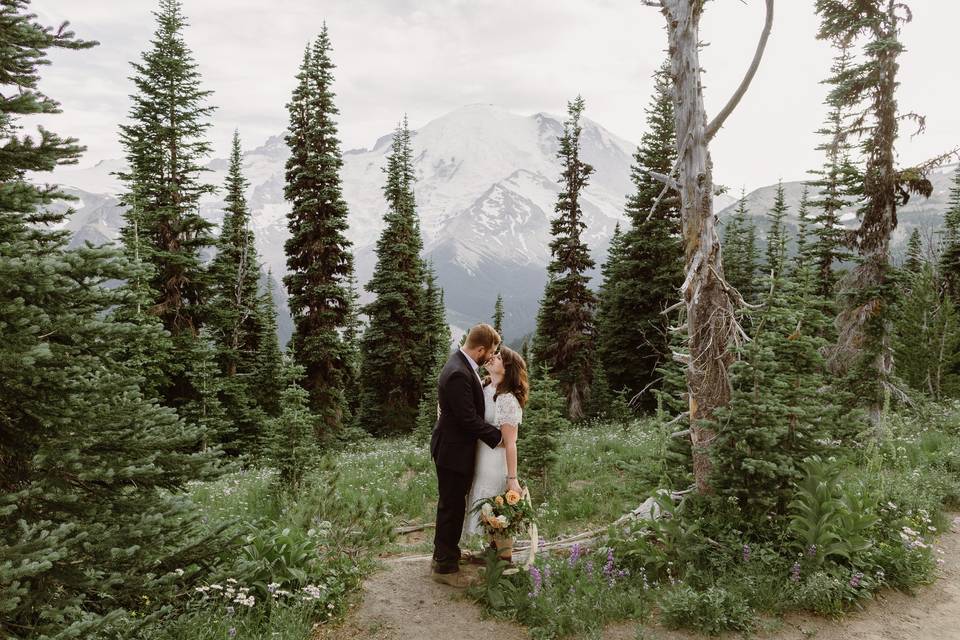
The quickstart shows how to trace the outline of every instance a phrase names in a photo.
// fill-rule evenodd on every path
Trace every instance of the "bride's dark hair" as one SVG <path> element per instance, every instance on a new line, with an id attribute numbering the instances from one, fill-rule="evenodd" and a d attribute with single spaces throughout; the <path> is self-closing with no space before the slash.
<path id="1" fill-rule="evenodd" d="M 505 346 L 501 346 L 499 353 L 504 366 L 504 378 L 498 386 L 494 397 L 511 392 L 517 400 L 521 407 L 525 407 L 529 394 L 529 383 L 526 363 L 520 354 Z"/>

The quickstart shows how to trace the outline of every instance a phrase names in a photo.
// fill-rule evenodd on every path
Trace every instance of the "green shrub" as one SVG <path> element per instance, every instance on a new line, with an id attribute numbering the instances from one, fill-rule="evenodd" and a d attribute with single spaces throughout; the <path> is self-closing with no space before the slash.
<path id="1" fill-rule="evenodd" d="M 511 618 L 529 627 L 532 639 L 547 639 L 597 634 L 610 622 L 627 619 L 643 620 L 649 613 L 652 592 L 623 565 L 610 548 L 599 548 L 593 551 L 576 545 L 565 555 L 540 556 L 534 566 L 511 575 L 504 575 L 505 564 L 497 560 L 493 554 L 489 555 L 485 583 L 470 592 L 488 611 L 498 616 Z"/>
<path id="2" fill-rule="evenodd" d="M 686 628 L 710 635 L 718 635 L 727 631 L 750 631 L 757 621 L 753 611 L 743 598 L 722 587 L 711 587 L 702 591 L 697 591 L 686 585 L 681 585 L 676 588 L 665 591 L 659 601 L 661 620 L 665 626 L 676 629 Z"/>

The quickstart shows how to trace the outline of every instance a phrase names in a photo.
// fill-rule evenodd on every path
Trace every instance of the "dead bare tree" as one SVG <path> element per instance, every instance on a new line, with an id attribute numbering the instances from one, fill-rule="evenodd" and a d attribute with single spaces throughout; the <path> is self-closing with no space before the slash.
<path id="1" fill-rule="evenodd" d="M 735 314 L 745 304 L 739 292 L 727 283 L 723 274 L 720 242 L 713 210 L 714 192 L 709 144 L 746 92 L 759 66 L 772 26 L 774 0 L 766 0 L 766 19 L 753 59 L 740 84 L 726 104 L 711 121 L 707 121 L 703 100 L 699 54 L 699 25 L 706 0 L 641 0 L 645 5 L 658 8 L 666 19 L 673 90 L 677 159 L 672 175 L 659 177 L 665 186 L 661 196 L 669 189 L 675 189 L 680 195 L 686 276 L 680 291 L 685 308 L 690 355 L 682 357 L 687 366 L 690 431 L 693 453 L 693 469 L 697 490 L 703 494 L 711 491 L 708 479 L 711 467 L 709 450 L 717 434 L 709 425 L 716 409 L 727 404 L 731 394 L 728 370 L 733 358 L 731 344 L 746 337 Z"/>

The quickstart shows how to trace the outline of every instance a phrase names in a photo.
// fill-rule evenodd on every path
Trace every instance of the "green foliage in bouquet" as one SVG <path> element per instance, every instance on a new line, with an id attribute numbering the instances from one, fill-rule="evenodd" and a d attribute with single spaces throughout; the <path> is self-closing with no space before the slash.
<path id="1" fill-rule="evenodd" d="M 514 491 L 508 491 L 502 494 L 478 500 L 471 511 L 479 513 L 480 524 L 485 532 L 491 536 L 513 537 L 518 534 L 524 534 L 529 526 L 534 520 L 534 511 L 530 501 L 520 494 Z"/>

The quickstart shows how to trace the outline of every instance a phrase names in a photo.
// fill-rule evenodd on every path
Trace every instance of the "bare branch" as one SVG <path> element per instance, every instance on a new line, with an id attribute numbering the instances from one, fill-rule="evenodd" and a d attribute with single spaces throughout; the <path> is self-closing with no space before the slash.
<path id="1" fill-rule="evenodd" d="M 684 411 L 673 418 L 664 425 L 666 426 L 670 426 L 679 422 L 689 417 L 689 411 Z"/>
<path id="2" fill-rule="evenodd" d="M 736 107 L 748 88 L 758 68 L 766 46 L 768 38 L 772 28 L 774 0 L 766 0 L 766 14 L 765 23 L 752 62 L 738 88 L 724 107 L 708 125 L 705 132 L 705 137 L 708 142 L 712 139 L 728 117 Z"/>
<path id="3" fill-rule="evenodd" d="M 658 172 L 647 170 L 639 167 L 638 170 L 646 174 L 665 185 L 668 188 L 679 192 L 679 185 L 672 177 Z"/>

